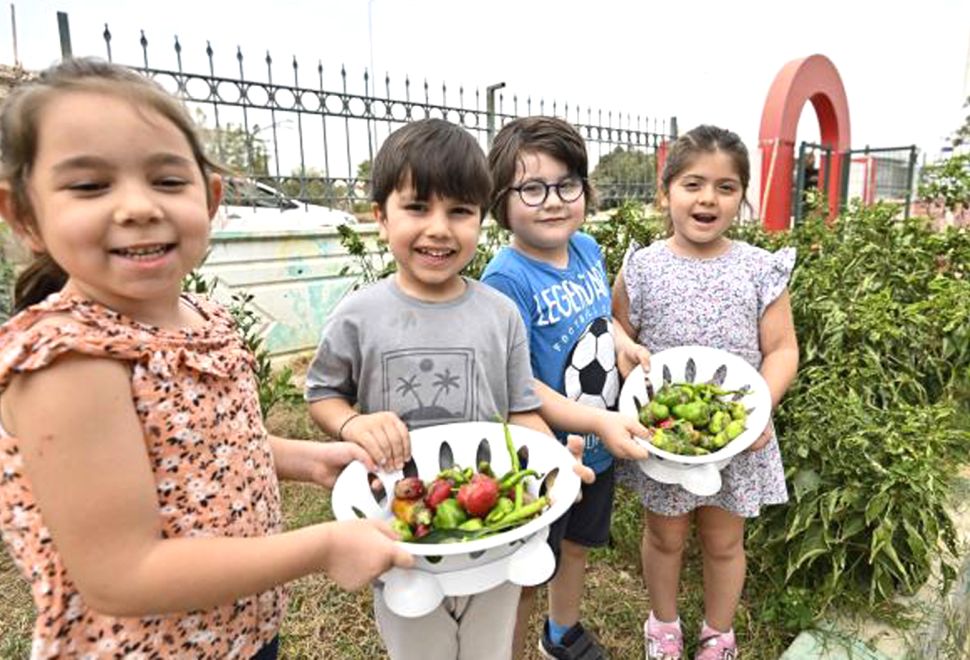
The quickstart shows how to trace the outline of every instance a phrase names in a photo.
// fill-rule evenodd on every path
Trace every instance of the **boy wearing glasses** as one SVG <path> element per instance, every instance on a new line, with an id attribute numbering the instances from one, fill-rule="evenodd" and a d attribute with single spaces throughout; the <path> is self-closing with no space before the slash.
<path id="1" fill-rule="evenodd" d="M 547 658 L 605 658 L 598 643 L 578 620 L 589 548 L 608 543 L 614 488 L 613 457 L 640 459 L 647 453 L 630 440 L 630 434 L 645 435 L 645 430 L 614 412 L 620 387 L 617 356 L 626 371 L 637 363 L 648 366 L 649 352 L 626 337 L 619 325 L 612 322 L 610 289 L 600 247 L 592 237 L 579 231 L 595 195 L 587 179 L 588 163 L 584 140 L 568 122 L 552 117 L 528 117 L 511 121 L 497 134 L 488 159 L 493 181 L 492 211 L 498 223 L 512 232 L 511 246 L 502 249 L 487 266 L 481 280 L 508 295 L 516 304 L 525 323 L 530 346 L 530 359 L 542 405 L 541 416 L 554 427 L 586 435 L 583 463 L 597 472 L 595 483 L 583 487 L 582 499 L 550 530 L 550 542 L 559 557 L 557 573 L 549 584 L 549 611 L 540 640 L 540 649 Z M 513 657 L 520 657 L 535 589 L 524 590 L 519 609 Z"/>

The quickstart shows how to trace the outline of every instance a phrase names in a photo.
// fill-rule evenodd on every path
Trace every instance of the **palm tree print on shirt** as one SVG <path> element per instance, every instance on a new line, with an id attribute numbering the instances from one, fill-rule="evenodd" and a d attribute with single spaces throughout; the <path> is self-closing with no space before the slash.
<path id="1" fill-rule="evenodd" d="M 474 395 L 471 386 L 475 352 L 470 349 L 411 349 L 392 352 L 383 356 L 385 374 L 387 409 L 396 411 L 403 420 L 413 427 L 470 419 Z"/>

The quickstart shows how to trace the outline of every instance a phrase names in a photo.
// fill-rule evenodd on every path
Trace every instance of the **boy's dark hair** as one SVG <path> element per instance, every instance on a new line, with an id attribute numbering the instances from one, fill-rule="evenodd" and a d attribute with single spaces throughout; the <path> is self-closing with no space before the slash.
<path id="1" fill-rule="evenodd" d="M 413 186 L 418 200 L 427 200 L 434 196 L 445 197 L 480 206 L 482 219 L 487 211 L 492 186 L 484 153 L 474 138 L 465 129 L 440 119 L 425 119 L 412 122 L 393 132 L 384 142 L 374 160 L 372 175 L 372 200 L 383 209 L 390 194 L 406 185 Z"/>
<path id="2" fill-rule="evenodd" d="M 670 149 L 661 176 L 661 187 L 664 194 L 669 194 L 670 185 L 674 179 L 690 166 L 696 156 L 702 153 L 713 153 L 721 150 L 732 159 L 742 187 L 742 199 L 746 194 L 750 179 L 750 162 L 747 149 L 739 136 L 735 133 L 725 129 L 710 125 L 701 125 L 692 129 L 676 140 Z"/>
<path id="3" fill-rule="evenodd" d="M 514 184 L 517 166 L 523 162 L 523 154 L 531 152 L 543 153 L 563 163 L 570 173 L 582 178 L 587 210 L 596 204 L 595 192 L 588 178 L 588 159 L 584 140 L 577 130 L 567 121 L 554 117 L 536 116 L 516 119 L 503 126 L 495 138 L 489 154 L 488 161 L 494 187 L 491 211 L 499 225 L 508 230 L 507 204 L 510 188 Z"/>

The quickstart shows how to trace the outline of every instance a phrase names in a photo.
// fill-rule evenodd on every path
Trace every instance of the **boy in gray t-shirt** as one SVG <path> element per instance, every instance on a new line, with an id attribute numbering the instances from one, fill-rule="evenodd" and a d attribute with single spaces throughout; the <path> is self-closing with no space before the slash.
<path id="1" fill-rule="evenodd" d="M 460 273 L 474 255 L 492 187 L 487 164 L 478 143 L 465 130 L 441 120 L 425 120 L 409 123 L 389 136 L 374 160 L 372 185 L 375 217 L 398 267 L 394 276 L 347 297 L 330 316 L 322 332 L 322 340 L 307 377 L 306 392 L 312 418 L 328 435 L 359 444 L 385 469 L 400 468 L 410 455 L 408 428 L 458 421 L 494 420 L 497 415 L 513 423 L 551 433 L 537 411 L 541 403 L 534 391 L 525 328 L 513 303 L 484 285 L 463 278 Z M 420 618 L 403 618 L 388 610 L 379 587 L 375 587 L 375 617 L 392 660 L 503 660 L 510 657 L 519 586 L 509 583 L 470 597 L 448 598 L 433 612 Z"/>

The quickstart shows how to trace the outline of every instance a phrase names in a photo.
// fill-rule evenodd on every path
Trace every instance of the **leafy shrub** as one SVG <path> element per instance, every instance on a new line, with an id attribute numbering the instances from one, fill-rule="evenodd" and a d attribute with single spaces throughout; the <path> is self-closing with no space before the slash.
<path id="1" fill-rule="evenodd" d="M 278 403 L 295 403 L 302 400 L 302 393 L 293 381 L 293 370 L 288 366 L 278 370 L 273 369 L 270 354 L 259 331 L 260 318 L 252 308 L 253 295 L 246 292 L 237 292 L 232 294 L 228 310 L 235 321 L 244 343 L 254 356 L 256 365 L 255 370 L 261 409 L 264 419 Z M 201 276 L 197 271 L 192 271 L 183 284 L 183 290 L 202 295 L 211 295 L 216 283 Z"/>
<path id="2" fill-rule="evenodd" d="M 898 209 L 892 205 L 854 206 L 832 228 L 815 219 L 787 233 L 768 235 L 753 226 L 738 231 L 748 241 L 770 249 L 793 244 L 800 254 L 791 285 L 792 307 L 802 355 L 798 377 L 777 411 L 776 419 L 793 500 L 785 507 L 771 507 L 748 528 L 753 564 L 773 596 L 764 598 L 766 617 L 783 618 L 771 604 L 785 599 L 807 601 L 815 619 L 824 615 L 832 605 L 865 609 L 887 606 L 896 593 L 911 593 L 927 581 L 935 559 L 940 559 L 944 581 L 952 580 L 957 552 L 954 527 L 946 508 L 950 482 L 958 465 L 968 460 L 966 391 L 970 366 L 970 283 L 967 279 L 970 237 L 966 230 L 930 231 L 925 219 L 898 220 Z M 804 625 L 804 617 L 794 617 L 787 625 Z"/>
<path id="3" fill-rule="evenodd" d="M 9 228 L 6 224 L 0 223 L 0 323 L 4 322 L 12 315 L 13 309 L 13 293 L 15 281 L 15 272 L 13 262 L 11 258 L 6 252 L 6 247 L 10 232 Z"/>

